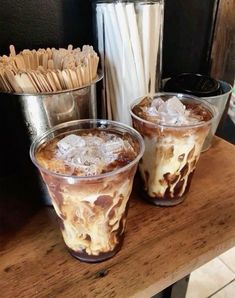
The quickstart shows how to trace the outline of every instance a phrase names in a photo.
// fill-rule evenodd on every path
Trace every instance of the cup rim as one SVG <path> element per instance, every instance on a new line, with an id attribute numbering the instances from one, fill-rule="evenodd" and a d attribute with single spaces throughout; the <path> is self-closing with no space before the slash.
<path id="1" fill-rule="evenodd" d="M 29 151 L 31 160 L 36 167 L 42 172 L 58 178 L 71 179 L 71 184 L 74 181 L 81 181 L 85 180 L 86 181 L 102 179 L 108 177 L 110 177 L 125 171 L 133 166 L 139 162 L 144 153 L 145 147 L 143 139 L 139 132 L 133 128 L 125 124 L 115 121 L 103 119 L 81 119 L 79 120 L 75 120 L 59 124 L 48 130 L 34 139 L 30 147 Z M 60 129 L 76 125 L 77 124 L 82 124 L 85 123 L 96 124 L 100 123 L 100 125 L 108 125 L 112 124 L 115 127 L 124 128 L 126 132 L 136 138 L 138 142 L 140 147 L 138 155 L 129 163 L 122 167 L 112 171 L 105 173 L 97 175 L 91 176 L 81 176 L 71 175 L 56 173 L 45 168 L 38 163 L 35 157 L 35 153 L 38 146 L 42 144 L 44 139 L 53 133 L 60 130 Z"/>
<path id="2" fill-rule="evenodd" d="M 202 98 L 182 93 L 168 92 L 157 92 L 152 95 L 148 95 L 140 97 L 133 102 L 130 106 L 129 109 L 131 116 L 137 120 L 142 122 L 146 124 L 151 127 L 157 128 L 159 127 L 163 129 L 164 128 L 171 128 L 178 129 L 193 128 L 205 126 L 205 124 L 209 124 L 213 122 L 214 120 L 218 115 L 218 110 L 204 98 Z M 154 123 L 144 119 L 134 114 L 132 110 L 134 106 L 135 106 L 142 100 L 146 97 L 147 96 L 148 96 L 152 98 L 164 96 L 177 96 L 177 98 L 182 98 L 191 99 L 198 103 L 203 104 L 204 107 L 212 113 L 212 117 L 210 120 L 193 124 L 176 125 L 170 124 L 172 125 L 164 124 Z"/>
<path id="3" fill-rule="evenodd" d="M 206 96 L 199 97 L 197 98 L 205 100 L 209 99 L 212 100 L 216 99 L 215 100 L 220 97 L 224 97 L 230 95 L 228 94 L 232 93 L 232 90 L 233 88 L 231 84 L 227 82 L 222 80 L 218 80 L 219 84 L 220 83 L 226 84 L 229 88 L 229 90 L 224 93 L 216 95 L 210 96 Z"/>

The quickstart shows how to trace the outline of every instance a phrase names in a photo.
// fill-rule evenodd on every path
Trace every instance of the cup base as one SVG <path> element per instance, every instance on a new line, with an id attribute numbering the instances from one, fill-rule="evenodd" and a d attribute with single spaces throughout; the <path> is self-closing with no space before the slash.
<path id="1" fill-rule="evenodd" d="M 201 150 L 201 153 L 203 153 L 207 151 L 211 148 L 213 140 L 212 139 L 209 141 L 205 141 Z"/>
<path id="2" fill-rule="evenodd" d="M 99 256 L 89 256 L 85 254 L 75 252 L 71 250 L 69 250 L 69 251 L 72 256 L 80 261 L 88 263 L 96 263 L 104 261 L 109 259 L 113 257 L 118 251 L 114 251 L 107 253 L 105 253 Z"/>
<path id="3" fill-rule="evenodd" d="M 169 207 L 177 205 L 181 203 L 185 200 L 185 195 L 182 196 L 182 197 L 175 199 L 159 199 L 150 197 L 146 194 L 144 192 L 144 199 L 154 205 L 164 207 Z"/>
<path id="4" fill-rule="evenodd" d="M 97 263 L 102 262 L 111 258 L 115 255 L 120 251 L 122 245 L 123 239 L 122 239 L 120 243 L 117 245 L 113 251 L 102 253 L 97 256 L 93 255 L 88 255 L 88 254 L 84 252 L 80 252 L 72 250 L 73 249 L 68 248 L 69 251 L 72 256 L 80 261 L 88 263 Z"/>

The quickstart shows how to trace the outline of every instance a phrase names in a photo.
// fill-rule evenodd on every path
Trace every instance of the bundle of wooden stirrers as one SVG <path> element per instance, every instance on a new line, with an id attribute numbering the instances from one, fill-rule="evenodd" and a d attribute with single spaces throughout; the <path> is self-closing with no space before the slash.
<path id="1" fill-rule="evenodd" d="M 10 56 L 0 56 L 0 91 L 4 92 L 21 93 L 36 93 L 57 92 L 68 89 L 78 88 L 89 84 L 96 78 L 99 59 L 92 46 L 83 46 L 82 50 L 78 48 L 73 49 L 73 45 L 69 45 L 67 49 L 62 48 L 58 49 L 52 48 L 33 50 L 24 50 L 17 54 L 13 45 L 10 45 Z"/>

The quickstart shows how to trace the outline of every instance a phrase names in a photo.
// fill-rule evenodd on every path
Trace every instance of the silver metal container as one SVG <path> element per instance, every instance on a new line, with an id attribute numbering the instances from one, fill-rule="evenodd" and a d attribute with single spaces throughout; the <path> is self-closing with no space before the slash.
<path id="1" fill-rule="evenodd" d="M 81 119 L 93 119 L 97 118 L 96 87 L 96 83 L 102 79 L 102 75 L 98 74 L 97 78 L 89 85 L 80 88 L 62 91 L 54 93 L 26 94 L 20 94 L 0 93 L 0 129 L 1 133 L 0 142 L 0 163 L 1 165 L 0 178 L 13 175 L 25 176 L 25 179 L 35 179 L 40 180 L 37 173 L 35 176 L 34 170 L 29 159 L 29 148 L 32 140 L 54 126 L 61 123 Z M 41 197 L 45 204 L 50 205 L 50 200 L 42 180 L 38 184 L 41 191 Z"/>
<path id="2" fill-rule="evenodd" d="M 218 112 L 218 116 L 216 117 L 212 123 L 212 125 L 207 137 L 204 142 L 202 150 L 203 152 L 209 149 L 211 146 L 213 142 L 213 138 L 215 134 L 223 114 L 228 101 L 230 95 L 232 91 L 232 86 L 226 82 L 222 81 L 219 81 L 221 88 L 222 94 L 215 96 L 208 97 L 204 97 L 202 98 L 211 104 L 216 108 Z"/>

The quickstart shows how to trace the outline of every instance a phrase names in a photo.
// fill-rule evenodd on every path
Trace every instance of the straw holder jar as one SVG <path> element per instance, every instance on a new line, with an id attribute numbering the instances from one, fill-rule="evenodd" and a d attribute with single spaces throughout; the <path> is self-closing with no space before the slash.
<path id="1" fill-rule="evenodd" d="M 103 116 L 107 118 L 130 124 L 129 106 L 136 98 L 150 94 L 153 94 L 160 89 L 162 61 L 162 47 L 164 0 L 140 1 L 96 1 L 95 5 L 96 17 L 96 31 L 101 64 L 104 72 L 103 89 Z"/>

